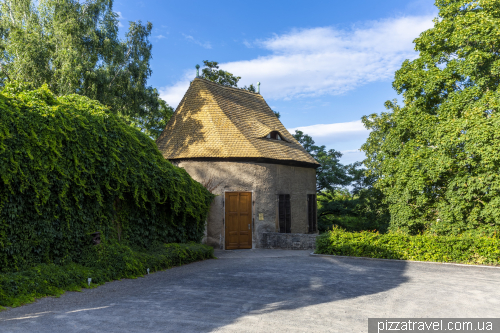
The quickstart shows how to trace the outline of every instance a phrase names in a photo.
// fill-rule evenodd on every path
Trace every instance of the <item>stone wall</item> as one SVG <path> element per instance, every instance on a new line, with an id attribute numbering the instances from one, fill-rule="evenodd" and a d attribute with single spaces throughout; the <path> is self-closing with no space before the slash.
<path id="1" fill-rule="evenodd" d="M 316 170 L 312 168 L 299 167 L 277 164 L 244 162 L 183 160 L 174 163 L 188 172 L 193 179 L 214 188 L 212 192 L 217 195 L 212 204 L 207 221 L 206 244 L 222 249 L 225 245 L 225 228 L 224 221 L 225 211 L 224 204 L 225 192 L 237 191 L 242 192 L 252 192 L 253 207 L 252 238 L 252 247 L 257 248 L 261 246 L 262 233 L 279 231 L 278 214 L 278 194 L 290 194 L 291 210 L 291 233 L 308 233 L 307 206 L 307 194 L 316 194 Z"/>
<path id="2" fill-rule="evenodd" d="M 274 249 L 283 249 L 302 250 L 315 249 L 316 241 L 317 234 L 308 234 L 288 233 L 284 233 L 270 232 L 268 233 L 263 233 L 261 240 L 261 248 Z"/>

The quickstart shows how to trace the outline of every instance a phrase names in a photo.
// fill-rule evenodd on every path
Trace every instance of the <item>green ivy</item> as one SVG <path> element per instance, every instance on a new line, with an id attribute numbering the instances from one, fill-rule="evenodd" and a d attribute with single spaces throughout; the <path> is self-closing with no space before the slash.
<path id="1" fill-rule="evenodd" d="M 103 238 L 124 242 L 135 248 L 148 248 L 157 243 L 185 243 L 191 241 L 199 242 L 203 235 L 205 221 L 213 195 L 181 169 L 166 161 L 150 138 L 127 124 L 98 102 L 79 95 L 56 97 L 46 86 L 32 91 L 22 91 L 18 85 L 10 84 L 0 94 L 0 267 L 2 272 L 25 269 L 42 263 L 62 265 L 72 262 L 79 263 L 90 246 L 92 233 L 100 231 Z"/>
<path id="2" fill-rule="evenodd" d="M 416 235 L 412 236 L 401 232 L 391 232 L 384 234 L 366 231 L 356 232 L 348 232 L 334 226 L 334 229 L 317 237 L 315 253 L 324 254 L 379 258 L 409 260 L 418 261 L 451 262 L 470 264 L 481 264 L 500 265 L 500 237 L 483 237 L 467 235 L 457 236 L 442 236 L 427 234 Z"/>
<path id="3" fill-rule="evenodd" d="M 150 273 L 195 261 L 213 258 L 213 248 L 200 244 L 175 244 L 159 245 L 146 252 L 138 252 L 125 245 L 113 241 L 90 248 L 84 259 L 84 265 L 72 263 L 61 266 L 53 264 L 40 264 L 34 267 L 18 272 L 0 274 L 0 307 L 5 306 L 14 307 L 33 302 L 37 298 L 48 296 L 58 296 L 67 291 L 79 291 L 83 288 L 95 287 L 109 281 L 124 278 L 133 278 L 144 276 L 149 268 Z M 89 287 L 88 283 L 88 277 L 92 279 Z"/>

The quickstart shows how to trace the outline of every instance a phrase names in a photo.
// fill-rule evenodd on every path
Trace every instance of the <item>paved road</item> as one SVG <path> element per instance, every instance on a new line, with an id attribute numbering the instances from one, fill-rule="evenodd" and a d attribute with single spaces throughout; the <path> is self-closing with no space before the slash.
<path id="1" fill-rule="evenodd" d="M 311 256 L 306 251 L 264 250 L 216 251 L 218 259 L 195 263 L 152 274 L 144 278 L 112 282 L 95 289 L 67 293 L 59 298 L 44 298 L 32 304 L 0 312 L 0 333 L 14 332 L 191 332 L 367 332 L 367 317 L 500 317 L 500 269 L 433 264 L 332 257 Z"/>

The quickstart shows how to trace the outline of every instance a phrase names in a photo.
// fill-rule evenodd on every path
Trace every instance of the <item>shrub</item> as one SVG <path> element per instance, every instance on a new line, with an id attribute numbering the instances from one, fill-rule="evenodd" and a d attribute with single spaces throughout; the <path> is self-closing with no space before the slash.
<path id="1" fill-rule="evenodd" d="M 106 107 L 95 101 L 76 95 L 56 97 L 45 87 L 32 91 L 22 91 L 13 85 L 7 85 L 0 95 L 0 271 L 22 270 L 42 263 L 63 265 L 82 262 L 84 252 L 90 247 L 91 233 L 100 231 L 104 238 L 120 240 L 136 248 L 148 248 L 157 243 L 182 243 L 201 240 L 208 211 L 213 195 L 181 169 L 166 161 L 151 139 L 116 116 L 109 114 Z"/>
<path id="2" fill-rule="evenodd" d="M 374 230 L 378 230 L 382 232 L 386 232 L 389 221 L 389 216 L 386 207 L 382 202 L 381 193 L 375 189 L 371 187 L 359 190 L 356 194 L 351 194 L 347 189 L 340 189 L 332 191 L 325 191 L 318 195 L 318 231 L 324 232 L 330 229 L 334 226 L 340 227 L 348 231 Z"/>
<path id="3" fill-rule="evenodd" d="M 500 237 L 475 237 L 467 235 L 455 236 L 441 236 L 426 234 L 412 236 L 398 232 L 391 232 L 384 234 L 366 231 L 358 232 L 347 232 L 339 228 L 335 228 L 319 236 L 316 241 L 316 253 L 377 258 L 398 259 L 419 261 L 452 262 L 470 264 L 489 264 L 496 265 L 500 264 Z"/>
<path id="4" fill-rule="evenodd" d="M 344 215 L 338 216 L 331 215 L 325 216 L 318 220 L 318 229 L 320 233 L 330 230 L 335 227 L 338 227 L 350 232 L 360 231 L 365 230 L 379 230 L 381 225 L 375 221 L 368 219 L 364 217 Z"/>
<path id="5" fill-rule="evenodd" d="M 111 242 L 93 247 L 84 258 L 85 265 L 72 263 L 61 266 L 53 264 L 41 264 L 23 271 L 0 274 L 0 306 L 8 306 L 13 307 L 32 302 L 37 298 L 48 296 L 58 296 L 67 291 L 78 291 L 82 288 L 88 288 L 87 279 L 92 278 L 91 288 L 109 281 L 124 278 L 133 278 L 143 276 L 148 268 L 153 272 L 194 261 L 213 258 L 213 248 L 199 244 L 164 244 L 156 246 L 152 251 L 142 252 L 134 251 L 129 247 L 117 242 Z"/>

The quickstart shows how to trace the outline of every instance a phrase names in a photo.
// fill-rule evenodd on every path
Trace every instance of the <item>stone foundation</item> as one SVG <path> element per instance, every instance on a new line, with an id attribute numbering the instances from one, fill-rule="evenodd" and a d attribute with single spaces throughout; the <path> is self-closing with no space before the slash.
<path id="1" fill-rule="evenodd" d="M 281 249 L 304 250 L 315 250 L 315 243 L 317 234 L 311 234 L 289 233 L 264 232 L 262 235 L 260 247 L 270 249 Z"/>

